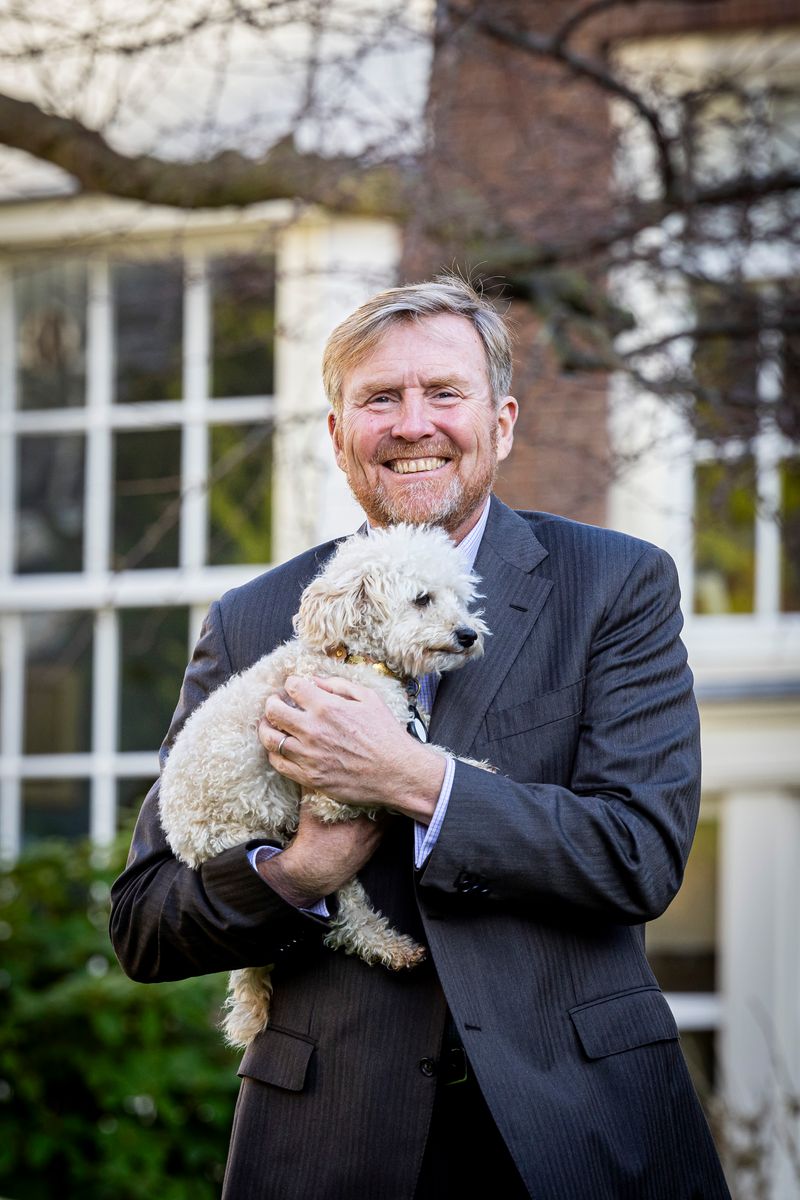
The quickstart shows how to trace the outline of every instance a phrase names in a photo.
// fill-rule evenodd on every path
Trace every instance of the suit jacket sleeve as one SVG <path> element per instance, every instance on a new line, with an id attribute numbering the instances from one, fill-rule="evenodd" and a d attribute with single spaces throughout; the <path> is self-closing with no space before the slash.
<path id="1" fill-rule="evenodd" d="M 146 798 L 137 823 L 126 868 L 112 888 L 111 939 L 122 967 L 131 978 L 144 982 L 163 981 L 276 961 L 288 947 L 307 935 L 315 919 L 298 912 L 273 892 L 248 863 L 247 852 L 256 842 L 230 848 L 194 870 L 177 861 L 167 843 L 159 818 L 158 806 L 159 786 L 157 782 Z M 232 668 L 223 634 L 218 604 L 212 605 L 184 679 L 179 702 L 161 752 L 162 767 L 169 748 L 193 709 L 230 676 Z"/>
<path id="2" fill-rule="evenodd" d="M 514 903 L 562 913 L 573 909 L 615 922 L 636 923 L 658 916 L 679 888 L 697 818 L 700 784 L 699 729 L 691 675 L 679 635 L 682 624 L 677 575 L 668 555 L 651 546 L 638 557 L 615 598 L 587 637 L 585 692 L 569 780 L 516 781 L 458 762 L 451 799 L 439 838 L 421 875 L 420 886 L 459 896 L 473 904 Z"/>

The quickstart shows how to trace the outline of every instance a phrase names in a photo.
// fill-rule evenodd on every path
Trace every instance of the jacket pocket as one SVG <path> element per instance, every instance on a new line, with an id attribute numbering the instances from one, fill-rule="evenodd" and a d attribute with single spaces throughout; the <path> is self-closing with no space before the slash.
<path id="1" fill-rule="evenodd" d="M 675 1019 L 661 990 L 656 987 L 643 987 L 596 1000 L 568 1010 L 585 1054 L 589 1059 L 598 1059 L 655 1042 L 677 1040 L 679 1035 Z"/>
<path id="2" fill-rule="evenodd" d="M 286 1090 L 300 1091 L 304 1088 L 308 1067 L 316 1043 L 300 1034 L 269 1025 L 250 1045 L 245 1052 L 237 1073 Z"/>
<path id="3" fill-rule="evenodd" d="M 577 715 L 582 711 L 584 680 L 580 680 L 545 694 L 533 697 L 523 702 L 507 708 L 486 712 L 486 729 L 489 740 L 498 740 Z"/>

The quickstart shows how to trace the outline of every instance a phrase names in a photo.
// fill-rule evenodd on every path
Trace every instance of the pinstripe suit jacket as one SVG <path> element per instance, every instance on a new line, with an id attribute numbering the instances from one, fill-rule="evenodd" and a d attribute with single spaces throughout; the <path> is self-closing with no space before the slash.
<path id="1" fill-rule="evenodd" d="M 174 861 L 157 818 L 157 785 L 144 803 L 126 869 L 113 890 L 112 935 L 121 964 L 133 978 L 152 982 L 267 962 L 276 963 L 271 1024 L 244 1054 L 226 1183 L 227 1200 L 412 1200 L 436 1087 L 418 1063 L 437 1057 L 448 1004 L 489 1105 L 532 1196 L 540 1200 L 715 1200 L 729 1195 L 678 1046 L 676 1025 L 645 958 L 642 924 L 662 912 L 677 891 L 693 835 L 699 799 L 698 721 L 683 647 L 675 570 L 667 555 L 644 542 L 544 514 L 514 513 L 494 499 L 476 564 L 491 636 L 484 658 L 441 680 L 432 719 L 431 738 L 460 754 L 491 760 L 501 773 L 495 776 L 458 762 L 449 809 L 437 844 L 421 873 L 413 871 L 411 822 L 397 817 L 361 877 L 371 897 L 397 926 L 428 941 L 431 963 L 400 976 L 323 948 L 321 923 L 289 907 L 247 866 L 245 845 L 226 851 L 194 873 Z M 165 748 L 190 712 L 213 688 L 288 637 L 300 592 L 333 548 L 330 543 L 281 566 L 212 605 L 187 675 Z"/>

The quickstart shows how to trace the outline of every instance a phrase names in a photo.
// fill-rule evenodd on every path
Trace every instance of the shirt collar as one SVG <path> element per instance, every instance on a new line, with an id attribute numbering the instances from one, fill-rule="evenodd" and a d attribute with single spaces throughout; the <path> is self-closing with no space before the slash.
<path id="1" fill-rule="evenodd" d="M 480 517 L 474 526 L 458 544 L 456 548 L 463 557 L 466 565 L 470 570 L 473 568 L 487 523 L 492 496 L 488 496 Z M 369 537 L 372 532 L 372 526 L 367 522 L 366 531 Z"/>
<path id="2" fill-rule="evenodd" d="M 475 525 L 456 547 L 464 557 L 467 566 L 471 569 L 473 568 L 486 526 L 490 508 L 491 497 L 487 497 L 481 516 Z"/>

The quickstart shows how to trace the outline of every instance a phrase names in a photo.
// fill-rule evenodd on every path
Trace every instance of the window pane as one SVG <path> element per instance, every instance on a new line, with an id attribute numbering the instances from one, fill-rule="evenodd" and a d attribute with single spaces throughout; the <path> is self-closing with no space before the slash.
<path id="1" fill-rule="evenodd" d="M 694 611 L 702 614 L 749 613 L 754 610 L 755 560 L 755 526 L 756 494 L 754 466 L 750 458 L 731 463 L 716 463 L 697 465 L 696 472 L 695 530 L 695 580 Z"/>
<path id="2" fill-rule="evenodd" d="M 648 957 L 662 987 L 667 991 L 686 992 L 713 992 L 716 988 L 718 823 L 714 820 L 700 820 L 687 864 L 683 885 L 665 913 L 647 926 L 647 943 Z"/>
<path id="3" fill-rule="evenodd" d="M 92 665 L 92 635 L 93 619 L 91 613 L 31 613 L 24 618 L 25 658 L 25 698 L 24 753 L 35 754 L 86 752 L 91 749 Z"/>
<path id="4" fill-rule="evenodd" d="M 717 1084 L 717 1058 L 716 1033 L 711 1030 L 681 1030 L 681 1048 L 687 1063 L 691 1077 L 700 1099 L 706 1111 L 706 1115 L 712 1122 L 719 1112 L 719 1108 L 715 1103 Z"/>
<path id="5" fill-rule="evenodd" d="M 169 430 L 121 432 L 115 436 L 115 488 L 113 565 L 116 570 L 146 567 L 173 567 L 178 564 L 179 542 L 181 437 L 180 430 Z"/>
<path id="6" fill-rule="evenodd" d="M 13 279 L 17 360 L 17 404 L 22 410 L 79 406 L 85 403 L 86 302 L 87 292 L 85 267 L 79 263 L 50 263 L 15 271 Z"/>
<path id="7" fill-rule="evenodd" d="M 274 263 L 270 260 L 247 257 L 216 259 L 210 265 L 210 280 L 212 304 L 212 337 L 211 394 L 215 397 L 229 397 L 270 394 L 274 391 L 275 285 Z"/>
<path id="8" fill-rule="evenodd" d="M 16 570 L 21 573 L 82 570 L 84 479 L 84 438 L 80 435 L 64 434 L 57 436 L 26 436 L 18 438 L 17 455 L 17 525 Z"/>
<path id="9" fill-rule="evenodd" d="M 120 614 L 120 677 L 121 683 L 119 748 L 124 751 L 157 750 L 165 735 L 177 702 L 187 659 L 188 629 L 188 612 L 186 608 L 124 609 Z"/>
<path id="10" fill-rule="evenodd" d="M 34 841 L 55 837 L 80 838 L 88 836 L 90 820 L 90 789 L 88 780 L 70 779 L 51 780 L 28 780 L 24 782 L 22 793 L 22 842 L 25 847 Z"/>
<path id="11" fill-rule="evenodd" d="M 182 393 L 183 269 L 181 261 L 165 261 L 116 263 L 112 269 L 116 371 L 115 399 L 119 404 L 180 398 Z"/>
<path id="12" fill-rule="evenodd" d="M 793 440 L 800 440 L 800 294 L 795 287 L 782 298 L 780 315 L 782 343 L 781 348 L 781 371 L 782 377 L 781 390 L 776 409 L 776 419 L 781 432 Z"/>
<path id="13" fill-rule="evenodd" d="M 271 557 L 272 439 L 271 428 L 263 424 L 256 426 L 215 426 L 210 431 L 209 544 L 208 562 L 213 565 L 236 563 L 267 563 Z"/>
<path id="14" fill-rule="evenodd" d="M 152 778 L 122 778 L 117 781 L 117 830 L 132 829 L 144 799 L 154 782 Z"/>
<path id="15" fill-rule="evenodd" d="M 697 436 L 718 441 L 733 437 L 753 437 L 758 430 L 757 379 L 759 356 L 759 299 L 752 292 L 729 290 L 723 301 L 712 289 L 703 289 L 695 296 L 696 324 L 693 369 L 698 391 L 694 399 L 694 423 Z"/>
<path id="16" fill-rule="evenodd" d="M 713 88 L 689 92 L 682 98 L 683 110 L 680 128 L 688 165 L 694 178 L 706 184 L 717 182 L 750 161 L 759 130 L 754 118 L 752 106 L 742 90 L 720 85 Z M 698 218 L 702 223 L 703 213 Z"/>
<path id="17" fill-rule="evenodd" d="M 780 516 L 781 538 L 781 610 L 785 612 L 800 612 L 800 458 L 781 463 L 781 512 Z"/>

